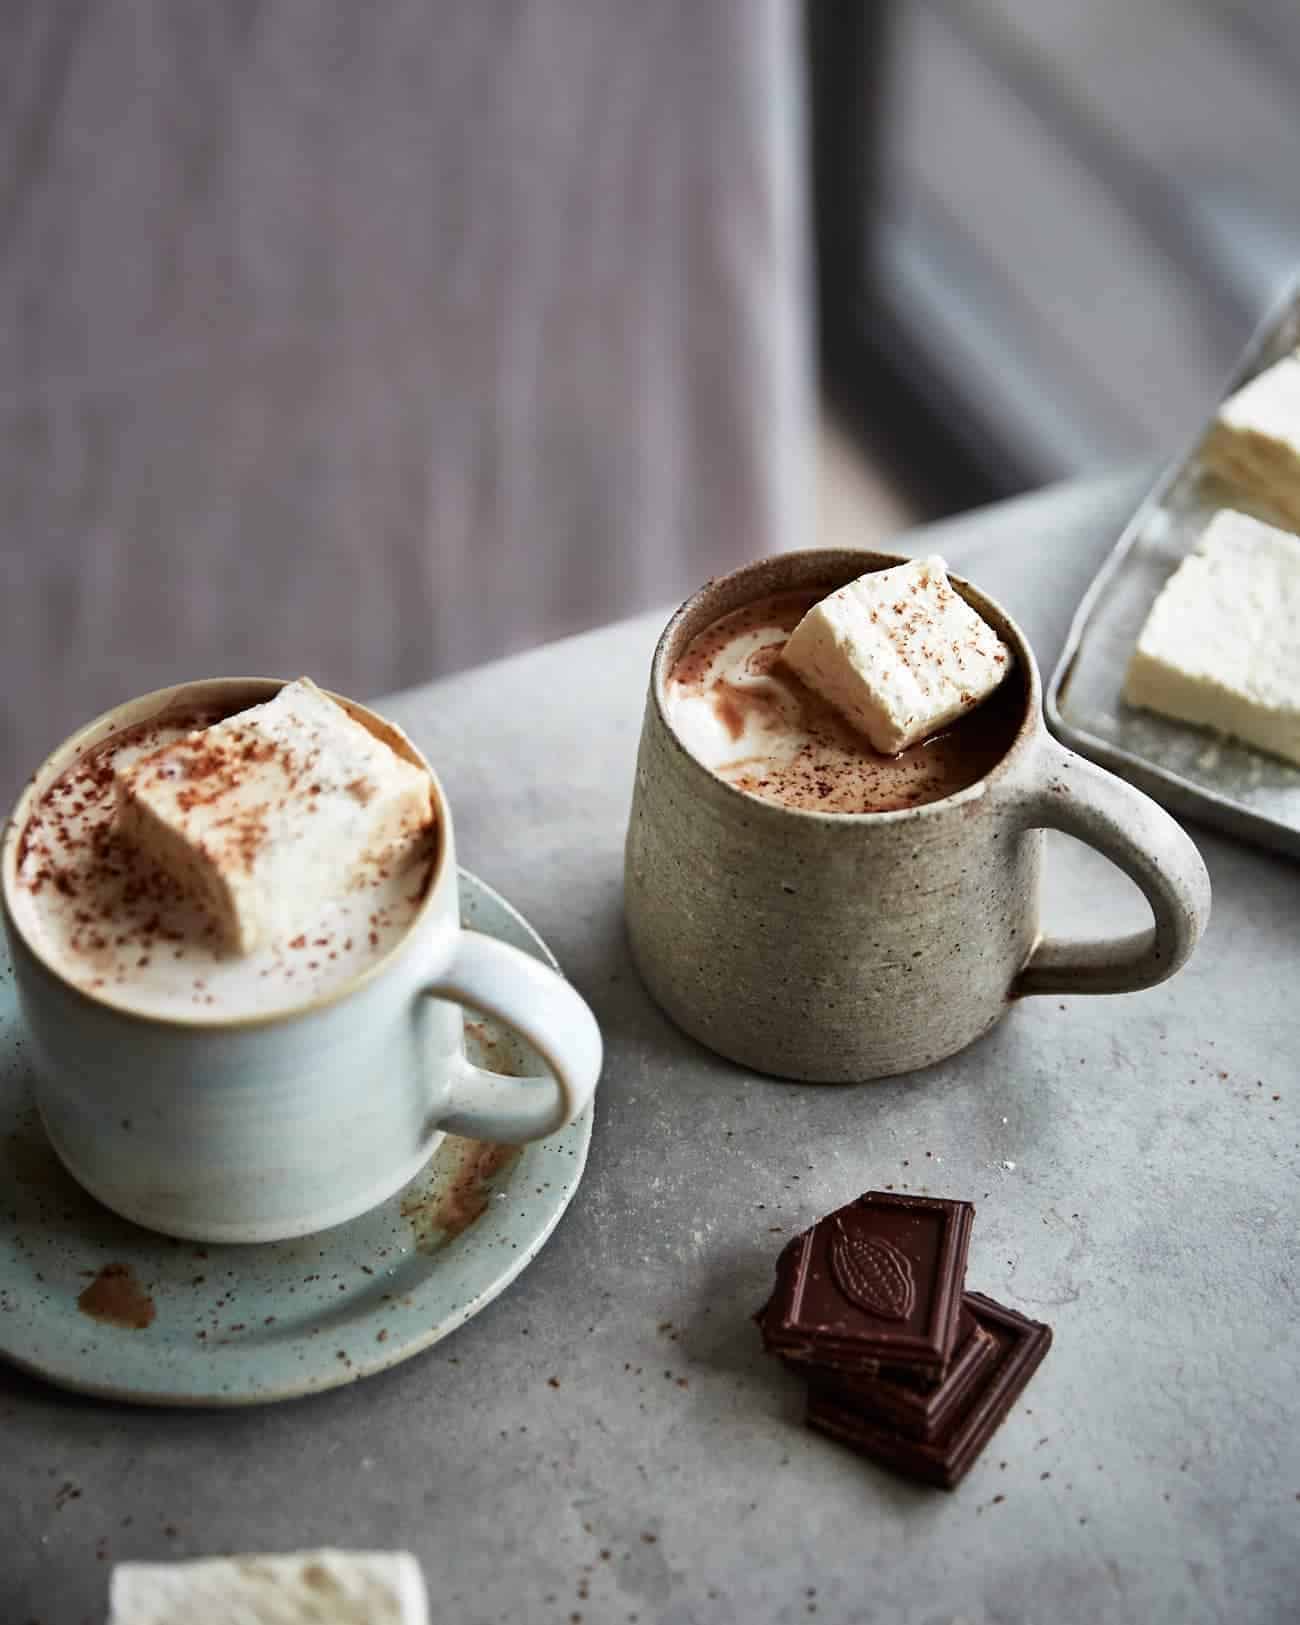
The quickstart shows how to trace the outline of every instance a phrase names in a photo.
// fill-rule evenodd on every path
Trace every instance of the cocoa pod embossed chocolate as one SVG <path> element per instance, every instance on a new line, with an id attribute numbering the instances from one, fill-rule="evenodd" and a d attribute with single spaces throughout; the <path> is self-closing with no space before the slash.
<path id="1" fill-rule="evenodd" d="M 881 1238 L 850 1234 L 838 1219 L 829 1249 L 831 1272 L 836 1285 L 847 1300 L 867 1313 L 882 1319 L 905 1321 L 915 1305 L 916 1285 L 910 1260 L 891 1243 Z"/>

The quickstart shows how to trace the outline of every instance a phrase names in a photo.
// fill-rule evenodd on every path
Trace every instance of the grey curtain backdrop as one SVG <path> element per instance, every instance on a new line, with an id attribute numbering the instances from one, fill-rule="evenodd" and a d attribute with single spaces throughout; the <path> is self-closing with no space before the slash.
<path id="1" fill-rule="evenodd" d="M 7 0 L 0 16 L 0 785 L 5 800 L 55 740 L 100 707 L 183 677 L 231 672 L 300 673 L 364 698 L 684 594 L 706 575 L 803 539 L 810 402 L 799 13 L 789 0 L 386 0 L 377 6 L 282 0 Z"/>

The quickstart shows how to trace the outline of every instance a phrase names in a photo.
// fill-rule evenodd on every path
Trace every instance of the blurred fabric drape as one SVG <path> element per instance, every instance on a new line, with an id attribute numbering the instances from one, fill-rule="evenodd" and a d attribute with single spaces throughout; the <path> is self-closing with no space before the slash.
<path id="1" fill-rule="evenodd" d="M 55 739 L 104 704 L 190 675 L 301 672 L 364 698 L 684 594 L 707 574 L 804 539 L 804 476 L 811 415 L 799 15 L 790 0 L 388 0 L 380 6 L 239 0 L 212 6 L 160 0 L 9 0 L 0 13 L 0 782 L 5 801 Z"/>

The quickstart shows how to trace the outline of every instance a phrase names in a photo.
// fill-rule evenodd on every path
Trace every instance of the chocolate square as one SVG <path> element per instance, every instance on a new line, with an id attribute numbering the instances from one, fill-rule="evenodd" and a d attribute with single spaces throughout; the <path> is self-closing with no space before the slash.
<path id="1" fill-rule="evenodd" d="M 806 1420 L 808 1424 L 902 1475 L 945 1488 L 953 1488 L 960 1482 L 996 1431 L 1051 1345 L 1051 1329 L 976 1293 L 967 1293 L 963 1300 L 981 1330 L 991 1335 L 997 1350 L 940 1431 L 927 1442 L 910 1437 L 845 1403 L 842 1395 L 833 1399 L 818 1390 L 810 1390 Z"/>
<path id="2" fill-rule="evenodd" d="M 874 1420 L 906 1437 L 930 1443 L 941 1433 L 998 1353 L 998 1345 L 992 1334 L 982 1328 L 965 1307 L 960 1314 L 956 1347 L 941 1383 L 931 1389 L 921 1389 L 885 1374 L 872 1378 L 794 1362 L 786 1362 L 806 1376 L 811 1393 L 827 1403 Z"/>
<path id="3" fill-rule="evenodd" d="M 870 1191 L 823 1219 L 785 1248 L 778 1263 L 776 1289 L 760 1321 L 766 1347 L 788 1358 L 866 1375 L 895 1370 L 930 1386 L 940 1381 L 954 1349 L 973 1210 L 968 1202 Z"/>

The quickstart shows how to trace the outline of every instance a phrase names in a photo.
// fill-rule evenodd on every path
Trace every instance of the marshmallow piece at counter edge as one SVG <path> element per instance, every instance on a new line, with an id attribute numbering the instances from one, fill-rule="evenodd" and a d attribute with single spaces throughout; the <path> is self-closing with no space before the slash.
<path id="1" fill-rule="evenodd" d="M 365 864 L 432 823 L 432 786 L 427 772 L 399 755 L 305 677 L 284 685 L 273 698 L 167 744 L 115 773 L 117 830 L 204 905 L 227 946 L 244 955 L 308 922 L 318 911 L 320 899 L 346 891 Z"/>
<path id="2" fill-rule="evenodd" d="M 1143 626 L 1126 674 L 1124 697 L 1127 703 L 1234 738 L 1300 766 L 1300 648 L 1295 629 L 1300 623 L 1300 538 L 1227 508 L 1216 513 L 1193 551 L 1184 558 L 1159 593 Z"/>
<path id="3" fill-rule="evenodd" d="M 796 627 L 783 651 L 783 662 L 862 733 L 876 750 L 892 756 L 943 728 L 990 695 L 1012 668 L 1013 656 L 999 636 L 950 585 L 944 559 L 932 556 L 861 576 L 815 604 Z"/>
<path id="4" fill-rule="evenodd" d="M 429 1625 L 427 1592 L 418 1562 L 409 1552 L 349 1552 L 325 1548 L 297 1553 L 253 1555 L 169 1563 L 128 1563 L 116 1565 L 111 1575 L 109 1625 L 183 1625 L 183 1621 L 209 1625 Z"/>

